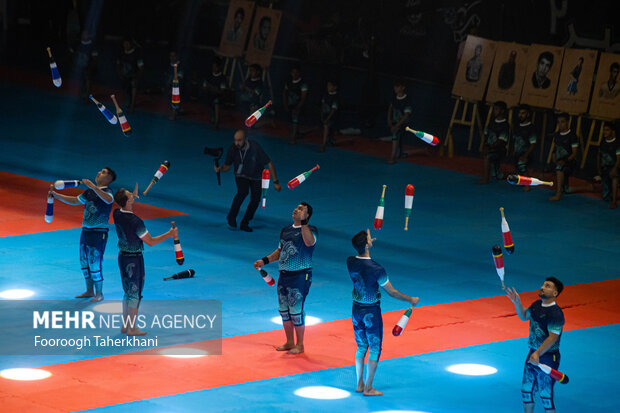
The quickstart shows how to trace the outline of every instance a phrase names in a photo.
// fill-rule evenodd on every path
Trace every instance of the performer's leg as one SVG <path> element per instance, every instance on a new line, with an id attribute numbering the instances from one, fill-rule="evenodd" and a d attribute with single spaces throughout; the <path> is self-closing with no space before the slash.
<path id="1" fill-rule="evenodd" d="M 141 300 L 145 277 L 145 273 L 143 256 L 139 255 L 131 260 L 135 263 L 132 280 L 132 288 L 128 308 L 129 317 L 132 321 L 127 331 L 127 336 L 139 336 L 146 335 L 147 331 L 142 331 L 138 329 L 138 311 Z"/>
<path id="2" fill-rule="evenodd" d="M 89 269 L 88 262 L 88 247 L 86 239 L 86 232 L 82 231 L 80 239 L 80 259 L 81 269 L 84 276 L 86 287 L 86 291 L 83 293 L 76 296 L 74 298 L 87 298 L 94 297 L 93 282 Z"/>
<path id="3" fill-rule="evenodd" d="M 561 166 L 557 166 L 559 167 L 556 167 L 556 194 L 552 197 L 549 198 L 550 201 L 558 201 L 562 199 L 565 179 L 565 175 L 563 170 Z"/>
<path id="4" fill-rule="evenodd" d="M 374 388 L 373 385 L 374 376 L 377 369 L 382 347 L 383 324 L 381 312 L 379 304 L 375 306 L 370 308 L 368 313 L 364 318 L 367 338 L 369 345 L 368 368 L 364 392 L 364 396 L 379 396 L 384 394 Z"/>
<path id="5" fill-rule="evenodd" d="M 525 413 L 533 413 L 535 404 L 534 401 L 534 395 L 537 391 L 537 372 L 533 369 L 537 368 L 537 367 L 527 362 L 528 359 L 533 350 L 530 350 L 526 359 L 523 372 L 521 392 L 522 394 L 522 400 Z"/>
<path id="6" fill-rule="evenodd" d="M 287 278 L 280 275 L 277 286 L 279 307 L 279 311 L 281 316 L 286 337 L 286 343 L 276 348 L 277 351 L 287 351 L 293 348 L 295 344 L 294 339 L 294 327 L 288 308 L 288 297 Z"/>
<path id="7" fill-rule="evenodd" d="M 288 288 L 288 306 L 291 319 L 295 328 L 297 339 L 295 347 L 288 352 L 290 354 L 299 354 L 304 352 L 304 346 L 303 342 L 305 330 L 305 315 L 304 306 L 305 300 L 309 291 L 312 280 L 312 271 L 307 271 L 289 278 L 294 278 L 294 285 Z"/>
<path id="8" fill-rule="evenodd" d="M 89 231 L 87 235 L 88 253 L 88 263 L 90 272 L 94 285 L 95 293 L 95 297 L 90 300 L 92 302 L 97 302 L 103 300 L 104 297 L 102 291 L 103 280 L 102 269 L 103 256 L 104 254 L 107 241 L 107 231 Z"/>
<path id="9" fill-rule="evenodd" d="M 364 307 L 353 301 L 352 314 L 352 320 L 354 332 L 354 335 L 357 347 L 355 358 L 356 374 L 357 383 L 356 392 L 360 393 L 364 391 L 364 386 L 365 386 L 363 377 L 364 369 L 364 362 L 368 348 L 368 342 L 366 336 L 365 326 L 363 320 L 365 314 Z"/>

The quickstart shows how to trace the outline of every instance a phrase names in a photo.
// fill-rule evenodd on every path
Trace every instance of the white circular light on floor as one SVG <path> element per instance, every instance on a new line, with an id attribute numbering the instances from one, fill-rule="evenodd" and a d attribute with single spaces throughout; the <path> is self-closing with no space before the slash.
<path id="1" fill-rule="evenodd" d="M 446 368 L 447 371 L 457 374 L 475 376 L 479 376 L 495 374 L 498 370 L 495 368 L 487 365 L 479 364 L 454 364 Z"/>
<path id="2" fill-rule="evenodd" d="M 323 322 L 320 318 L 312 316 L 306 316 L 305 319 L 305 325 L 313 325 Z M 274 324 L 282 325 L 283 324 L 282 320 L 280 316 L 278 316 L 271 318 L 271 320 Z"/>
<path id="3" fill-rule="evenodd" d="M 28 381 L 45 379 L 51 376 L 51 373 L 48 371 L 40 369 L 26 368 L 13 368 L 11 369 L 7 369 L 0 371 L 0 377 L 7 379 L 13 380 Z"/>
<path id="4" fill-rule="evenodd" d="M 209 354 L 205 351 L 200 349 L 192 348 L 166 348 L 168 349 L 163 349 L 159 351 L 160 354 L 167 357 L 178 358 L 192 358 L 203 357 Z"/>
<path id="5" fill-rule="evenodd" d="M 108 313 L 112 314 L 116 313 L 121 314 L 123 311 L 121 302 L 111 302 L 107 303 L 104 303 L 98 304 L 92 307 L 92 310 L 102 313 Z"/>
<path id="6" fill-rule="evenodd" d="M 7 290 L 0 292 L 0 297 L 6 299 L 20 299 L 27 298 L 33 295 L 34 295 L 34 291 L 26 289 L 9 289 L 11 290 Z"/>
<path id="7" fill-rule="evenodd" d="M 304 387 L 295 390 L 294 394 L 301 397 L 308 398 L 326 400 L 330 400 L 341 399 L 349 397 L 352 394 L 349 392 L 338 388 L 327 386 L 310 386 Z"/>

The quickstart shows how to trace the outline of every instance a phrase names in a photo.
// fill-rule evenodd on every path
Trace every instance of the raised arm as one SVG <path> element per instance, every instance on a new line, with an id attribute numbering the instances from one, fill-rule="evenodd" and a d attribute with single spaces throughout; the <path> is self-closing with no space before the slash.
<path id="1" fill-rule="evenodd" d="M 108 204 L 111 204 L 114 200 L 112 195 L 104 191 L 99 188 L 93 183 L 88 179 L 82 179 L 82 183 L 93 190 L 97 195 L 98 197 Z"/>
<path id="2" fill-rule="evenodd" d="M 77 196 L 70 196 L 61 194 L 56 192 L 50 189 L 49 194 L 55 199 L 57 199 L 69 205 L 80 205 L 82 204 L 79 200 Z"/>
<path id="3" fill-rule="evenodd" d="M 527 321 L 527 314 L 526 310 L 522 304 L 519 296 L 515 289 L 508 287 L 506 290 L 506 294 L 513 303 L 515 305 L 515 309 L 518 316 L 522 321 Z"/>

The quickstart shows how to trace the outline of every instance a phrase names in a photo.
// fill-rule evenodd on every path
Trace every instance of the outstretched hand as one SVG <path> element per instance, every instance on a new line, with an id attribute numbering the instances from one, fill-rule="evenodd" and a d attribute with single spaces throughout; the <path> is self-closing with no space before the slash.
<path id="1" fill-rule="evenodd" d="M 514 287 L 507 287 L 506 290 L 506 294 L 507 296 L 514 304 L 521 303 L 521 302 L 520 298 Z"/>

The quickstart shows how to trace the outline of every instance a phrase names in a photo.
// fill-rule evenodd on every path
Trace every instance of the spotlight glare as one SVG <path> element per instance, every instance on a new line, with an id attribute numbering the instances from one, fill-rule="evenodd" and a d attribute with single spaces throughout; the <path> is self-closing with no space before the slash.
<path id="1" fill-rule="evenodd" d="M 102 313 L 106 313 L 113 314 L 115 313 L 122 314 L 122 303 L 120 302 L 107 302 L 109 303 L 104 303 L 98 304 L 92 307 L 92 310 Z"/>
<path id="2" fill-rule="evenodd" d="M 351 395 L 348 391 L 333 387 L 327 386 L 309 386 L 300 388 L 294 391 L 294 394 L 301 397 L 308 398 L 324 400 L 331 400 L 347 398 Z"/>
<path id="3" fill-rule="evenodd" d="M 11 380 L 28 381 L 45 379 L 51 376 L 51 372 L 44 370 L 40 369 L 26 368 L 13 368 L 0 371 L 0 377 Z"/>
<path id="4" fill-rule="evenodd" d="M 320 318 L 312 316 L 306 316 L 305 319 L 305 325 L 310 326 L 308 325 L 313 325 L 321 323 L 322 321 Z M 271 320 L 274 324 L 283 325 L 282 320 L 280 316 L 278 316 L 271 318 Z"/>
<path id="5" fill-rule="evenodd" d="M 7 290 L 0 292 L 0 297 L 6 299 L 20 299 L 27 298 L 35 294 L 32 290 L 24 289 L 9 289 L 11 290 Z"/>
<path id="6" fill-rule="evenodd" d="M 164 356 L 174 358 L 194 358 L 203 357 L 209 354 L 205 351 L 200 349 L 192 348 L 188 348 L 182 347 L 184 348 L 169 348 L 160 350 L 159 353 Z"/>
<path id="7" fill-rule="evenodd" d="M 473 376 L 481 376 L 495 374 L 497 371 L 497 369 L 488 365 L 478 364 L 464 363 L 466 364 L 457 364 L 451 365 L 446 368 L 447 371 L 457 374 Z"/>

